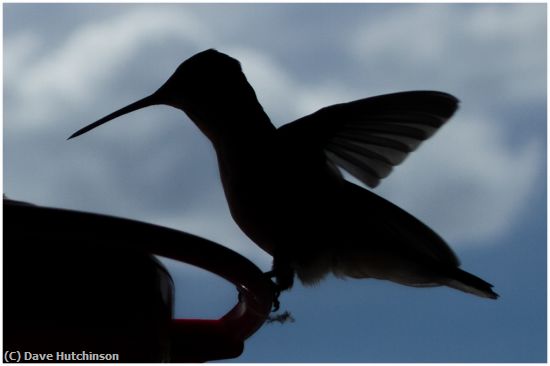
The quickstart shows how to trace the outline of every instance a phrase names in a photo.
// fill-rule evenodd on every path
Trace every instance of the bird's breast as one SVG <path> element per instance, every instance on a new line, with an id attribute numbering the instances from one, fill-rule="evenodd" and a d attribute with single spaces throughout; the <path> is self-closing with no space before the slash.
<path id="1" fill-rule="evenodd" d="M 236 174 L 231 171 L 221 175 L 226 197 L 232 217 L 247 236 L 266 251 L 273 255 L 278 244 L 284 240 L 284 229 L 289 223 L 291 213 L 285 211 L 285 207 L 288 209 L 300 203 L 291 197 L 294 192 L 281 188 L 281 178 L 262 169 L 256 169 L 243 174 Z"/>
<path id="2" fill-rule="evenodd" d="M 299 227 L 306 228 L 304 218 L 310 220 L 320 212 L 314 208 L 314 203 L 319 201 L 316 197 L 315 186 L 310 182 L 311 174 L 304 174 L 304 169 L 298 166 L 295 159 L 287 159 L 285 154 L 280 153 L 275 149 L 266 151 L 262 146 L 253 151 L 243 151 L 239 154 L 233 155 L 218 156 L 221 179 L 232 217 L 247 236 L 263 249 L 272 255 L 277 251 L 291 244 L 293 240 L 297 240 L 300 232 Z"/>

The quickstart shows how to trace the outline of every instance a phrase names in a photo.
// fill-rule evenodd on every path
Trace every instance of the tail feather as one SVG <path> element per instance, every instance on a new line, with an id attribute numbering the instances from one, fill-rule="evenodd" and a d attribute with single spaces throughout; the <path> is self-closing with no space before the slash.
<path id="1" fill-rule="evenodd" d="M 493 286 L 489 283 L 476 276 L 457 268 L 453 273 L 446 285 L 464 292 L 473 294 L 481 297 L 493 299 L 496 299 L 500 296 L 492 290 Z"/>

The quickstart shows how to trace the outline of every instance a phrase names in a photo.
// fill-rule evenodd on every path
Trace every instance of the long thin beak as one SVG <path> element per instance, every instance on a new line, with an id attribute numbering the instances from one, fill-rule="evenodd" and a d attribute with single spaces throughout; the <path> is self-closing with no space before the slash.
<path id="1" fill-rule="evenodd" d="M 88 125 L 72 134 L 67 140 L 68 140 L 83 134 L 107 122 L 125 114 L 132 112 L 136 110 L 155 105 L 159 104 L 163 104 L 160 99 L 157 93 L 153 93 L 153 94 L 137 101 L 114 112 Z"/>

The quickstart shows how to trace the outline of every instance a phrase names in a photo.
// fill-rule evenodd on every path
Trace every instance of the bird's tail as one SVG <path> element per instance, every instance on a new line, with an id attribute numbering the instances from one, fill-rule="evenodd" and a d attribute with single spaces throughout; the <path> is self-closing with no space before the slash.
<path id="1" fill-rule="evenodd" d="M 446 285 L 464 292 L 473 294 L 481 297 L 493 299 L 496 299 L 500 296 L 491 289 L 494 286 L 478 277 L 467 272 L 457 268 L 450 277 Z"/>

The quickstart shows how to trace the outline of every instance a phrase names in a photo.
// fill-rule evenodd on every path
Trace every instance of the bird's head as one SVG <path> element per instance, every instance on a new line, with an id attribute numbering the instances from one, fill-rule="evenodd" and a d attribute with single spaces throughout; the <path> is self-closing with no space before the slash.
<path id="1" fill-rule="evenodd" d="M 246 79 L 239 62 L 229 56 L 210 48 L 193 56 L 182 63 L 168 80 L 156 91 L 150 95 L 116 111 L 79 130 L 68 138 L 71 139 L 127 113 L 153 105 L 168 105 L 183 110 L 202 130 L 206 132 L 215 128 L 214 124 L 223 123 L 224 116 L 235 115 L 241 111 L 253 110 L 258 104 L 254 91 Z"/>

